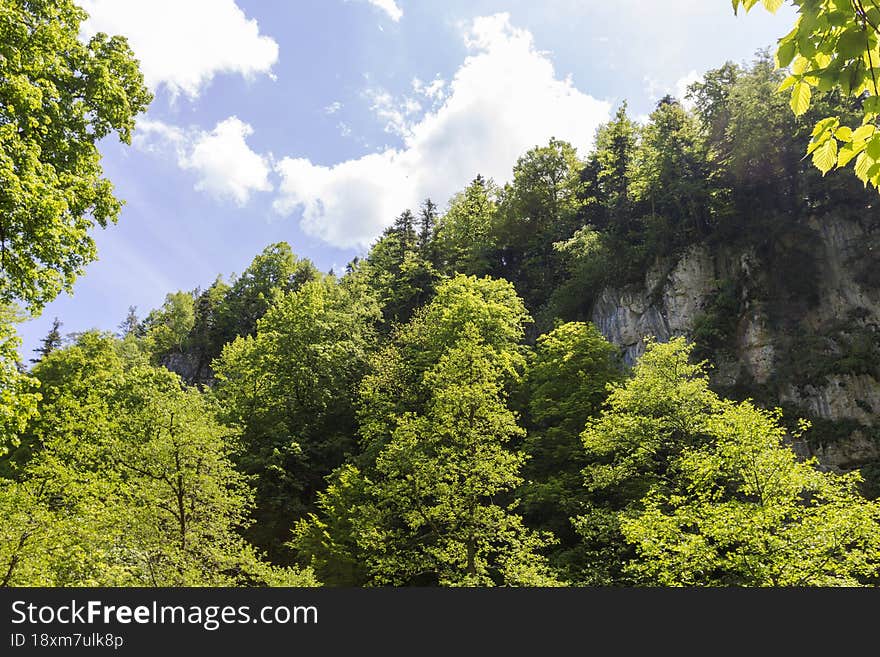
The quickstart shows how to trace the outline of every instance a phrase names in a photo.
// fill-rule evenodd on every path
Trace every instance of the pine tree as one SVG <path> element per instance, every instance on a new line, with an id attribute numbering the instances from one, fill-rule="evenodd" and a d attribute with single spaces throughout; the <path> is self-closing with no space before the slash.
<path id="1" fill-rule="evenodd" d="M 41 346 L 33 351 L 40 356 L 31 360 L 32 363 L 37 363 L 54 351 L 61 347 L 63 342 L 63 338 L 60 332 L 62 323 L 56 316 L 53 321 L 52 326 L 49 332 L 43 340 Z"/>
<path id="2" fill-rule="evenodd" d="M 142 333 L 142 325 L 136 311 L 138 309 L 133 305 L 129 306 L 127 314 L 124 320 L 118 325 L 120 338 L 124 338 L 133 335 L 136 337 L 140 337 Z"/>

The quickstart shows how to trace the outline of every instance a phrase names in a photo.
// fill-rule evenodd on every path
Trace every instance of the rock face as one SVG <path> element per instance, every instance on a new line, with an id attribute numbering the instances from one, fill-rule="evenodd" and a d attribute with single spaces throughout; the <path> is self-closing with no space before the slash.
<path id="1" fill-rule="evenodd" d="M 191 353 L 171 353 L 161 357 L 160 364 L 169 370 L 179 375 L 183 381 L 191 385 L 199 385 L 210 386 L 214 384 L 213 374 L 208 367 L 201 365 L 197 356 Z"/>
<path id="2" fill-rule="evenodd" d="M 631 364 L 644 352 L 644 339 L 649 335 L 662 342 L 676 335 L 694 340 L 714 363 L 713 382 L 722 391 L 732 390 L 819 421 L 814 427 L 805 455 L 814 455 L 828 467 L 847 469 L 880 460 L 880 255 L 880 221 L 827 216 L 800 224 L 798 234 L 773 238 L 773 244 L 742 246 L 698 244 L 677 258 L 655 263 L 638 286 L 604 289 L 593 305 L 591 320 L 608 339 L 622 348 L 625 360 Z"/>

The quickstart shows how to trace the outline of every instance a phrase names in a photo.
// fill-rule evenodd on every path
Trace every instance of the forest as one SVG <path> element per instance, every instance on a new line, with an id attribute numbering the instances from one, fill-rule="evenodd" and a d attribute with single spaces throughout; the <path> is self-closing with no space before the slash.
<path id="1" fill-rule="evenodd" d="M 33 358 L 19 353 L 15 323 L 69 288 L 96 254 L 90 230 L 114 223 L 120 206 L 101 170 L 96 141 L 113 134 L 127 143 L 151 97 L 125 39 L 99 35 L 86 44 L 76 40 L 82 12 L 72 4 L 0 0 L 0 301 L 0 586 L 859 586 L 880 584 L 880 482 L 874 465 L 842 471 L 798 455 L 790 446 L 819 428 L 755 389 L 724 387 L 711 378 L 713 365 L 729 350 L 737 306 L 737 290 L 722 291 L 689 335 L 647 340 L 633 363 L 591 323 L 591 310 L 605 288 L 637 283 L 654 263 L 702 244 L 770 249 L 817 216 L 840 213 L 879 227 L 876 190 L 848 171 L 830 172 L 822 160 L 837 143 L 825 117 L 853 126 L 866 116 L 865 97 L 831 84 L 813 89 L 805 107 L 791 109 L 789 72 L 766 50 L 747 65 L 728 62 L 689 86 L 686 99 L 662 98 L 645 122 L 634 119 L 623 102 L 582 158 L 572 145 L 556 138 L 522 153 L 505 184 L 478 175 L 451 199 L 429 199 L 400 213 L 366 253 L 339 271 L 323 272 L 286 242 L 267 245 L 242 273 L 190 290 L 169 291 L 162 306 L 142 314 L 134 307 L 109 330 L 66 334 L 60 317 Z M 857 365 L 880 379 L 880 339 L 868 335 Z M 794 286 L 811 284 L 797 259 L 779 259 L 775 276 Z"/>

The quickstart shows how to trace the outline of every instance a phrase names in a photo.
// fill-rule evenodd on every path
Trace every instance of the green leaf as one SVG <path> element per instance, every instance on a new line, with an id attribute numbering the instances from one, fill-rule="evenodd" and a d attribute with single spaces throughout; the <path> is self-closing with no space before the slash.
<path id="1" fill-rule="evenodd" d="M 809 109 L 811 97 L 811 90 L 808 84 L 800 82 L 793 87 L 790 102 L 790 107 L 796 116 L 801 116 Z"/>
<path id="2" fill-rule="evenodd" d="M 873 125 L 863 125 L 858 128 L 853 132 L 851 140 L 855 142 L 864 141 L 871 137 L 875 132 L 877 128 Z"/>
<path id="3" fill-rule="evenodd" d="M 797 51 L 797 45 L 794 39 L 789 39 L 787 40 L 781 40 L 777 49 L 776 56 L 776 66 L 779 68 L 785 68 L 791 63 Z"/>
<path id="4" fill-rule="evenodd" d="M 840 148 L 838 155 L 837 167 L 840 168 L 844 167 L 865 148 L 865 144 L 848 144 Z"/>
<path id="5" fill-rule="evenodd" d="M 811 134 L 812 137 L 816 137 L 829 129 L 835 129 L 839 123 L 839 118 L 835 117 L 827 117 L 817 122 L 814 127 Z"/>
<path id="6" fill-rule="evenodd" d="M 848 59 L 853 59 L 860 56 L 864 52 L 866 45 L 866 35 L 861 27 L 851 27 L 843 32 L 838 41 L 836 49 L 841 56 Z"/>
<path id="7" fill-rule="evenodd" d="M 853 133 L 852 129 L 846 126 L 842 126 L 836 129 L 834 136 L 841 141 L 848 142 L 852 140 Z"/>
<path id="8" fill-rule="evenodd" d="M 784 79 L 777 89 L 777 92 L 781 92 L 789 88 L 795 84 L 798 80 L 798 78 L 792 75 L 790 75 Z"/>
<path id="9" fill-rule="evenodd" d="M 763 0 L 763 5 L 769 12 L 774 13 L 784 4 L 784 0 Z"/>
<path id="10" fill-rule="evenodd" d="M 866 152 L 869 157 L 873 160 L 880 160 L 880 135 L 875 134 L 867 143 Z"/>
<path id="11" fill-rule="evenodd" d="M 857 158 L 854 169 L 856 176 L 867 185 L 867 172 L 873 164 L 873 160 L 863 151 Z"/>
<path id="12" fill-rule="evenodd" d="M 880 112 L 880 97 L 876 96 L 870 96 L 863 101 L 863 109 L 865 113 L 876 113 Z"/>
<path id="13" fill-rule="evenodd" d="M 813 154 L 813 164 L 822 172 L 823 176 L 835 166 L 837 162 L 837 141 L 833 139 L 827 139 Z"/>

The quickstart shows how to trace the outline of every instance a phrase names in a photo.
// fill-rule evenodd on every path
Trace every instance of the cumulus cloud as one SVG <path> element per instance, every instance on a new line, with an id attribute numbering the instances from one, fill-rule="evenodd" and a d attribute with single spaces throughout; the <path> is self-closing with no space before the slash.
<path id="1" fill-rule="evenodd" d="M 255 191 L 272 191 L 273 187 L 269 179 L 271 168 L 271 157 L 258 154 L 251 149 L 245 139 L 253 133 L 253 128 L 236 117 L 232 116 L 218 123 L 212 131 L 207 132 L 196 129 L 186 130 L 158 121 L 143 118 L 138 124 L 134 144 L 141 149 L 155 152 L 170 148 L 176 156 L 178 164 L 182 169 L 193 171 L 196 175 L 195 189 L 205 192 L 218 199 L 230 199 L 242 207 Z"/>
<path id="2" fill-rule="evenodd" d="M 675 85 L 675 95 L 686 107 L 691 108 L 693 103 L 686 98 L 688 87 L 694 83 L 701 81 L 703 77 L 696 70 L 692 70 L 687 74 L 678 79 Z"/>
<path id="3" fill-rule="evenodd" d="M 283 215 L 301 211 L 301 225 L 306 232 L 339 247 L 365 247 L 405 208 L 415 206 L 427 196 L 441 204 L 479 173 L 500 181 L 508 178 L 516 159 L 532 146 L 545 144 L 552 136 L 570 141 L 584 154 L 591 146 L 596 127 L 608 118 L 610 106 L 578 90 L 570 78 L 559 78 L 547 53 L 537 51 L 530 32 L 512 26 L 507 13 L 474 19 L 462 31 L 470 53 L 449 83 L 437 83 L 428 91 L 422 82 L 412 84 L 415 92 L 432 95 L 442 101 L 425 113 L 407 112 L 407 99 L 372 98 L 373 111 L 403 139 L 401 145 L 329 166 L 316 165 L 306 158 L 285 157 L 274 166 L 282 180 L 274 208 Z"/>
<path id="4" fill-rule="evenodd" d="M 126 36 L 141 65 L 147 83 L 154 91 L 162 84 L 174 95 L 183 93 L 194 99 L 217 73 L 233 73 L 249 77 L 259 74 L 271 74 L 271 68 L 278 58 L 278 44 L 271 38 L 261 34 L 256 20 L 249 19 L 233 0 L 81 0 L 80 4 L 91 16 L 83 25 L 83 37 L 89 37 L 98 31 Z"/>
<path id="5" fill-rule="evenodd" d="M 394 0 L 361 0 L 384 12 L 392 21 L 399 22 L 403 15 L 403 11 Z"/>

